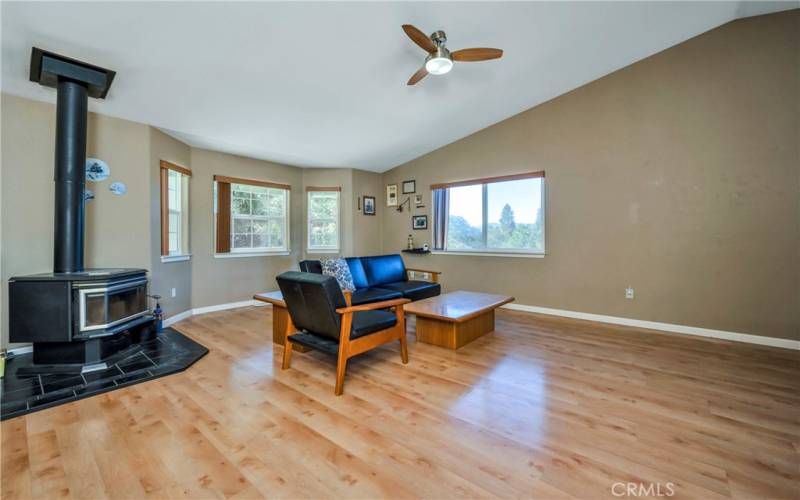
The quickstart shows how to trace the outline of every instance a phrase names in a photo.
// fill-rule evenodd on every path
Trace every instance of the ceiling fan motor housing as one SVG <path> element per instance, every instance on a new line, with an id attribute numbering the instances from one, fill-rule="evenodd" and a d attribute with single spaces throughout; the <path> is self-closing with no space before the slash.
<path id="1" fill-rule="evenodd" d="M 439 47 L 443 47 L 446 43 L 447 39 L 445 32 L 441 30 L 438 30 L 430 35 L 431 40 Z"/>

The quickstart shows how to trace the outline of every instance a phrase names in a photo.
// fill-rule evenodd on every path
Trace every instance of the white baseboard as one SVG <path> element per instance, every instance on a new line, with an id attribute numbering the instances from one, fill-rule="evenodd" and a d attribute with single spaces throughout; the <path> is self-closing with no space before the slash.
<path id="1" fill-rule="evenodd" d="M 789 349 L 800 350 L 800 341 L 718 330 L 643 320 L 572 311 L 510 303 L 501 307 L 508 309 L 536 313 L 628 326 L 696 336 L 742 342 Z"/>
<path id="2" fill-rule="evenodd" d="M 667 332 L 748 343 L 795 350 L 800 350 L 800 341 L 718 330 L 674 324 L 596 314 L 511 303 L 500 307 L 507 309 L 572 318 Z M 164 320 L 163 326 L 167 327 L 192 316 L 231 309 L 254 306 L 268 306 L 264 302 L 253 300 L 242 301 L 196 308 L 179 313 Z M 16 355 L 32 351 L 32 346 L 22 346 L 8 351 Z"/>
<path id="3" fill-rule="evenodd" d="M 193 313 L 192 309 L 179 313 L 168 318 L 163 321 L 163 327 L 168 327 L 175 323 L 187 318 L 191 317 Z"/>
<path id="4" fill-rule="evenodd" d="M 163 327 L 168 327 L 183 320 L 196 315 L 219 311 L 244 307 L 257 306 L 265 306 L 270 304 L 259 301 L 251 300 L 242 301 L 216 305 L 191 309 L 174 315 L 168 318 L 163 321 Z M 18 355 L 32 352 L 34 346 L 28 345 L 7 350 L 9 354 Z"/>
<path id="5" fill-rule="evenodd" d="M 191 310 L 192 315 L 196 315 L 225 310 L 253 306 L 263 306 L 268 304 L 263 302 L 254 300 L 245 300 L 247 301 L 242 301 L 196 308 Z"/>
<path id="6" fill-rule="evenodd" d="M 191 309 L 172 316 L 164 321 L 163 326 L 166 327 L 170 326 L 180 321 L 196 315 L 200 315 L 208 313 L 238 308 L 255 306 L 259 307 L 269 305 L 263 302 L 254 300 L 246 300 L 244 301 L 234 302 L 196 308 Z"/>

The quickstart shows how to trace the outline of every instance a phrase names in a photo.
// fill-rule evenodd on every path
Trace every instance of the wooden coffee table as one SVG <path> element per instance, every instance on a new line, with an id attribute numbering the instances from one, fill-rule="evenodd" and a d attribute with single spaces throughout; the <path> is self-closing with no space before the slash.
<path id="1" fill-rule="evenodd" d="M 510 296 L 464 291 L 456 291 L 410 303 L 404 306 L 405 312 L 416 316 L 416 337 L 418 341 L 449 348 L 455 350 L 483 335 L 494 331 L 494 309 L 515 300 Z"/>

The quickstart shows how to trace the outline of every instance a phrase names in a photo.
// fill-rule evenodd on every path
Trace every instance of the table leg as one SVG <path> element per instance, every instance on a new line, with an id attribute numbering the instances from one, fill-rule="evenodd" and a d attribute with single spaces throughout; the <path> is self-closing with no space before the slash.
<path id="1" fill-rule="evenodd" d="M 288 311 L 285 307 L 281 307 L 273 304 L 272 309 L 272 326 L 273 342 L 282 346 L 283 346 L 287 333 L 294 333 L 295 329 L 289 316 Z M 298 345 L 294 345 L 292 350 L 299 352 L 306 352 L 311 349 Z"/>

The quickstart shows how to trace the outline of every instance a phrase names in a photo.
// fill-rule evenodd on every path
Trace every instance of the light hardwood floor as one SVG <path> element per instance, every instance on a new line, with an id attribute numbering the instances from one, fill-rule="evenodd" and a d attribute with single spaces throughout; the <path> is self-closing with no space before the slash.
<path id="1" fill-rule="evenodd" d="M 179 327 L 212 351 L 186 372 L 4 422 L 2 426 L 2 498 L 284 497 L 302 498 L 613 497 L 614 483 L 637 483 L 651 493 L 674 491 L 675 498 L 798 498 L 800 487 L 800 356 L 795 351 L 653 333 L 635 329 L 501 310 L 497 314 L 497 330 L 456 352 L 416 342 L 410 336 L 410 364 L 401 365 L 398 345 L 387 346 L 350 361 L 343 397 L 334 397 L 334 362 L 317 353 L 295 354 L 291 370 L 280 371 L 281 348 L 272 345 L 269 306 L 208 314 L 180 322 Z"/>

